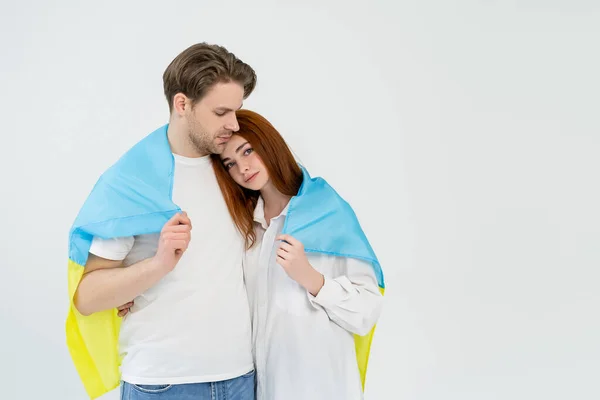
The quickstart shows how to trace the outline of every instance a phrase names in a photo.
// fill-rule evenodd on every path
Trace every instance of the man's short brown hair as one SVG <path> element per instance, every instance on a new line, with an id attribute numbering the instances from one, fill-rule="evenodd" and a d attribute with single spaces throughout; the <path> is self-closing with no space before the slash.
<path id="1" fill-rule="evenodd" d="M 237 82 L 244 87 L 244 98 L 248 97 L 255 88 L 257 79 L 255 71 L 247 64 L 242 61 L 222 46 L 209 44 L 203 42 L 191 46 L 182 52 L 169 64 L 163 75 L 164 92 L 169 105 L 169 110 L 173 111 L 173 98 L 178 93 L 183 93 L 195 103 L 201 100 L 210 88 L 217 83 Z"/>

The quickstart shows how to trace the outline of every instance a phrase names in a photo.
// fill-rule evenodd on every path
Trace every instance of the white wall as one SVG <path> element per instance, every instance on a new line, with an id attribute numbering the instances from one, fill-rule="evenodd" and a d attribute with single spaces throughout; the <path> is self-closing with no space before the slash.
<path id="1" fill-rule="evenodd" d="M 245 104 L 272 119 L 313 175 L 325 176 L 354 206 L 382 262 L 387 281 L 386 303 L 373 347 L 366 394 L 367 400 L 596 399 L 600 397 L 599 245 L 600 97 L 600 5 L 592 0 L 510 1 L 314 1 L 285 5 L 278 1 L 214 3 L 197 1 L 160 2 L 2 1 L 0 8 L 0 110 L 3 124 L 0 156 L 2 223 L 0 297 L 0 397 L 4 399 L 85 399 L 85 395 L 64 345 L 64 321 L 67 309 L 66 266 L 67 230 L 98 175 L 141 137 L 167 120 L 167 106 L 162 94 L 162 71 L 174 56 L 190 44 L 203 40 L 222 44 L 253 65 L 260 76 L 257 90 Z"/>

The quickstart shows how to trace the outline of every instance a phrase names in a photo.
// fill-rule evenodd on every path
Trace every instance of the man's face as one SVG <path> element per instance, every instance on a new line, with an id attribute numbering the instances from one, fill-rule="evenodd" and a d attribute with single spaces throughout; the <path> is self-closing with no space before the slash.
<path id="1" fill-rule="evenodd" d="M 234 132 L 238 131 L 239 127 L 235 112 L 241 108 L 244 96 L 244 89 L 238 82 L 229 82 L 227 83 L 218 83 L 213 86 L 200 101 L 186 111 L 186 117 L 188 125 L 190 142 L 195 146 L 197 151 L 202 155 L 213 154 L 221 154 L 227 143 Z"/>

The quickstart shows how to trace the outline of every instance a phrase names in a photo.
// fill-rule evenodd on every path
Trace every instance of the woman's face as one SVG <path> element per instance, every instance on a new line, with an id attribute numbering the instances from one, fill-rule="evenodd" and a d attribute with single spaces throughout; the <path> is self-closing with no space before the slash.
<path id="1" fill-rule="evenodd" d="M 241 186 L 248 189 L 257 191 L 262 189 L 268 182 L 269 178 L 267 170 L 260 157 L 256 154 L 248 141 L 241 136 L 234 134 L 226 145 L 220 156 L 223 164 L 225 168 L 236 183 Z"/>

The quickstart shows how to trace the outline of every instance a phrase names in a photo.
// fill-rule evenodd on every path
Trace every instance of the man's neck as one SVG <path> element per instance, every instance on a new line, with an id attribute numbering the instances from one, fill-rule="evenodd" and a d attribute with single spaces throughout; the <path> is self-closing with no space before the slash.
<path id="1" fill-rule="evenodd" d="M 189 136 L 189 130 L 184 121 L 171 118 L 167 132 L 167 136 L 171 149 L 173 153 L 184 157 L 193 158 L 202 157 L 208 155 L 208 152 L 201 153 L 193 144 Z"/>

